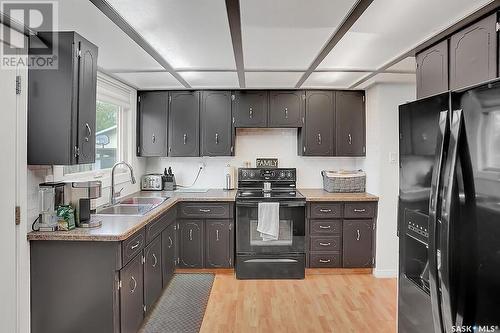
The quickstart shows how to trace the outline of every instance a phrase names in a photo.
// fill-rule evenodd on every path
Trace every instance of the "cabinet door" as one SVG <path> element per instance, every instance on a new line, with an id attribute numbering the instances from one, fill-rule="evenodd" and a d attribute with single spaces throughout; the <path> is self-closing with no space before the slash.
<path id="1" fill-rule="evenodd" d="M 268 107 L 268 91 L 235 91 L 233 94 L 233 106 L 232 110 L 233 116 L 233 122 L 235 127 L 247 127 L 251 128 L 260 127 L 267 127 Z"/>
<path id="2" fill-rule="evenodd" d="M 335 115 L 336 119 L 335 124 L 336 140 L 336 156 L 365 156 L 366 152 L 365 147 L 366 128 L 365 121 L 365 111 L 364 92 L 360 91 L 337 91 L 335 98 Z"/>
<path id="3" fill-rule="evenodd" d="M 149 311 L 160 295 L 163 287 L 162 280 L 162 256 L 161 237 L 158 237 L 150 243 L 144 250 L 145 263 L 144 264 L 144 300 L 146 307 L 146 311 Z"/>
<path id="4" fill-rule="evenodd" d="M 302 146 L 299 148 L 302 155 L 311 156 L 333 156 L 334 150 L 334 93 L 331 91 L 306 91 L 305 120 L 305 126 L 300 133 Z"/>
<path id="5" fill-rule="evenodd" d="M 230 91 L 202 91 L 201 114 L 201 156 L 231 156 L 233 153 L 233 132 L 231 118 L 231 95 Z"/>
<path id="6" fill-rule="evenodd" d="M 163 286 L 166 286 L 170 281 L 174 274 L 175 270 L 177 255 L 176 257 L 177 241 L 177 236 L 176 223 L 171 223 L 162 233 L 162 259 L 163 281 Z"/>
<path id="7" fill-rule="evenodd" d="M 123 268 L 121 269 L 120 274 L 121 287 L 120 290 L 120 319 L 121 333 L 136 333 L 140 327 L 144 317 L 143 296 L 143 272 L 142 255 L 139 254 Z"/>
<path id="8" fill-rule="evenodd" d="M 493 79 L 497 76 L 497 66 L 498 62 L 497 55 L 497 51 L 496 13 L 460 31 L 452 36 L 450 42 L 450 83 L 451 89 L 458 89 Z"/>
<path id="9" fill-rule="evenodd" d="M 79 56 L 78 60 L 79 64 L 78 77 L 79 82 L 78 85 L 78 143 L 79 150 L 78 155 L 78 164 L 91 163 L 95 163 L 96 147 L 95 143 L 96 123 L 96 95 L 97 73 L 97 61 L 98 51 L 97 47 L 86 40 L 77 36 L 75 41 L 79 46 Z M 55 129 L 59 131 L 64 129 Z"/>
<path id="10" fill-rule="evenodd" d="M 269 121 L 268 127 L 273 127 L 277 128 L 282 127 L 302 127 L 305 120 L 304 117 L 305 93 L 304 91 L 270 91 L 270 98 Z"/>
<path id="11" fill-rule="evenodd" d="M 373 220 L 344 220 L 343 227 L 343 266 L 346 267 L 356 268 L 367 267 L 372 267 L 373 263 Z"/>
<path id="12" fill-rule="evenodd" d="M 179 250 L 179 263 L 180 267 L 189 268 L 203 268 L 203 220 L 184 220 L 180 222 L 180 231 L 179 235 L 180 239 Z"/>
<path id="13" fill-rule="evenodd" d="M 168 155 L 181 157 L 186 156 L 199 156 L 199 92 L 195 91 L 185 91 L 181 92 L 171 92 L 169 96 L 169 125 L 168 136 L 169 148 Z"/>
<path id="14" fill-rule="evenodd" d="M 208 268 L 228 268 L 232 266 L 232 245 L 233 241 L 232 230 L 232 222 L 229 220 L 223 220 L 219 221 L 215 220 L 208 221 L 207 219 L 206 223 L 205 238 L 206 242 L 205 247 L 206 257 L 205 266 Z"/>
<path id="15" fill-rule="evenodd" d="M 448 40 L 445 40 L 427 49 L 416 55 L 416 62 L 417 66 L 416 70 L 417 88 L 417 98 L 422 98 L 444 92 L 449 90 L 448 77 Z"/>
<path id="16" fill-rule="evenodd" d="M 138 98 L 138 121 L 137 125 L 138 135 L 138 143 L 137 156 L 167 156 L 167 124 L 168 102 L 168 92 L 162 91 L 154 91 L 150 92 L 140 92 Z"/>

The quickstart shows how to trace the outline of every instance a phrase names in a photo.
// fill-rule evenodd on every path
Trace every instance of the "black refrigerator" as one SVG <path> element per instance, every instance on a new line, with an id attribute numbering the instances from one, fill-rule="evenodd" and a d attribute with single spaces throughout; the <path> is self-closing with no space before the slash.
<path id="1" fill-rule="evenodd" d="M 399 127 L 400 173 L 398 219 L 399 254 L 398 305 L 398 329 L 400 333 L 427 332 L 500 332 L 500 80 L 464 91 L 447 93 L 399 106 Z"/>

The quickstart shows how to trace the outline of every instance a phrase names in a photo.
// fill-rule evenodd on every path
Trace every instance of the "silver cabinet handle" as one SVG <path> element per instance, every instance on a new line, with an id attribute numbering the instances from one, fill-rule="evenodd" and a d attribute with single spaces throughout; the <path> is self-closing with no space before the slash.
<path id="1" fill-rule="evenodd" d="M 191 228 L 189 234 L 190 241 L 194 240 L 192 238 L 193 231 Z"/>
<path id="2" fill-rule="evenodd" d="M 349 145 L 352 145 L 352 138 L 351 134 L 348 134 L 348 141 Z"/>
<path id="3" fill-rule="evenodd" d="M 366 212 L 366 209 L 354 209 L 354 213 L 355 212 L 359 213 Z"/>
<path id="4" fill-rule="evenodd" d="M 219 241 L 219 230 L 216 230 L 216 241 Z"/>
<path id="5" fill-rule="evenodd" d="M 286 106 L 284 110 L 285 114 L 285 119 L 288 119 L 288 109 Z"/>
<path id="6" fill-rule="evenodd" d="M 215 143 L 218 144 L 219 144 L 219 136 L 217 132 L 215 135 Z"/>
<path id="7" fill-rule="evenodd" d="M 187 142 L 187 134 L 184 134 L 183 137 L 183 144 L 186 144 Z"/>
<path id="8" fill-rule="evenodd" d="M 330 259 L 326 260 L 322 259 L 319 259 L 319 262 L 322 263 L 329 263 L 332 261 Z"/>
<path id="9" fill-rule="evenodd" d="M 153 263 L 152 267 L 155 268 L 158 262 L 158 260 L 155 254 L 153 253 L 152 255 L 154 259 L 154 263 Z"/>
<path id="10" fill-rule="evenodd" d="M 133 245 L 131 247 L 132 251 L 133 250 L 139 246 L 140 245 L 140 241 L 138 241 Z"/>
<path id="11" fill-rule="evenodd" d="M 152 143 L 155 143 L 156 141 L 156 137 L 154 133 L 152 135 Z"/>
<path id="12" fill-rule="evenodd" d="M 331 226 L 326 226 L 320 225 L 319 228 L 322 229 L 331 229 Z"/>
<path id="13" fill-rule="evenodd" d="M 86 123 L 85 126 L 87 130 L 88 134 L 89 135 L 85 137 L 85 141 L 88 142 L 90 137 L 91 137 L 92 133 L 92 131 L 88 123 Z"/>
<path id="14" fill-rule="evenodd" d="M 173 244 L 173 241 L 171 237 L 169 235 L 168 240 L 169 238 L 169 244 L 170 242 L 169 248 L 171 248 Z"/>
<path id="15" fill-rule="evenodd" d="M 249 109 L 249 118 L 252 119 L 253 117 L 253 109 L 251 106 Z"/>
<path id="16" fill-rule="evenodd" d="M 333 211 L 330 209 L 320 209 L 320 212 L 324 213 L 328 213 Z"/>
<path id="17" fill-rule="evenodd" d="M 360 231 L 361 230 L 357 229 L 357 236 L 356 240 L 359 241 L 360 239 Z"/>
<path id="18" fill-rule="evenodd" d="M 317 140 L 319 145 L 323 144 L 322 143 L 321 133 L 318 133 L 317 136 Z"/>
<path id="19" fill-rule="evenodd" d="M 134 293 L 137 287 L 137 282 L 135 278 L 133 277 L 135 276 L 131 276 L 131 280 L 134 282 L 134 286 L 133 287 L 130 291 L 130 293 Z"/>
<path id="20" fill-rule="evenodd" d="M 321 243 L 320 241 L 319 245 L 322 246 L 330 246 L 331 245 L 330 241 L 329 243 Z"/>
<path id="21" fill-rule="evenodd" d="M 199 209 L 200 212 L 207 213 L 211 212 L 211 210 L 209 209 Z"/>

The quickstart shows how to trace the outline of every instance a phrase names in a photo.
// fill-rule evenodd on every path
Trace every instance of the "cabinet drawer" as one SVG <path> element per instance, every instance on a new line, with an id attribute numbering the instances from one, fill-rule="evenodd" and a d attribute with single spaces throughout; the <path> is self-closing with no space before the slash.
<path id="1" fill-rule="evenodd" d="M 312 203 L 310 207 L 310 217 L 313 218 L 338 218 L 342 217 L 342 203 Z"/>
<path id="2" fill-rule="evenodd" d="M 321 235 L 340 234 L 342 231 L 342 222 L 339 220 L 310 220 L 310 234 L 313 235 Z"/>
<path id="3" fill-rule="evenodd" d="M 145 232 L 143 228 L 124 241 L 122 243 L 122 266 L 124 266 L 134 257 L 141 252 L 144 247 L 145 243 Z"/>
<path id="4" fill-rule="evenodd" d="M 176 212 L 175 208 L 171 208 L 159 217 L 154 221 L 146 225 L 146 244 L 148 244 L 154 239 L 171 223 L 175 221 Z"/>
<path id="5" fill-rule="evenodd" d="M 372 218 L 375 216 L 376 202 L 360 202 L 358 203 L 346 203 L 344 209 L 344 218 Z"/>
<path id="6" fill-rule="evenodd" d="M 233 217 L 232 206 L 228 203 L 205 203 L 182 203 L 180 206 L 179 217 L 184 218 L 202 218 L 200 219 L 210 218 L 225 219 Z"/>
<path id="7" fill-rule="evenodd" d="M 340 252 L 312 252 L 309 256 L 309 266 L 312 268 L 330 268 L 341 267 L 341 256 Z"/>
<path id="8" fill-rule="evenodd" d="M 341 243 L 341 236 L 332 236 L 328 237 L 324 236 L 311 236 L 310 239 L 310 250 L 313 251 L 338 251 L 342 248 Z"/>

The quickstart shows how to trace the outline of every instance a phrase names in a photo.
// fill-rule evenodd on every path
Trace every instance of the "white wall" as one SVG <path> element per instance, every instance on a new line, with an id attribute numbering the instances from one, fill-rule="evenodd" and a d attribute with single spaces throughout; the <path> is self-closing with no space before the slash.
<path id="1" fill-rule="evenodd" d="M 367 158 L 359 162 L 358 167 L 363 168 L 367 173 L 367 191 L 380 197 L 378 211 L 376 249 L 376 267 L 373 275 L 380 277 L 397 277 L 398 261 L 398 239 L 396 235 L 397 225 L 397 212 L 399 185 L 399 171 L 398 144 L 399 140 L 398 123 L 398 106 L 408 101 L 415 99 L 416 88 L 414 84 L 376 84 L 367 90 Z"/>
<path id="2" fill-rule="evenodd" d="M 238 129 L 237 131 L 234 157 L 208 157 L 186 158 L 147 158 L 147 172 L 162 172 L 165 167 L 171 166 L 176 177 L 177 183 L 190 186 L 197 172 L 200 162 L 204 162 L 206 166 L 194 188 L 222 188 L 224 184 L 223 167 L 228 163 L 237 168 L 243 167 L 245 161 L 251 162 L 251 166 L 255 168 L 255 160 L 259 157 L 275 157 L 279 159 L 279 167 L 297 167 L 298 188 L 322 188 L 321 170 L 344 169 L 354 169 L 362 158 L 320 157 L 303 157 L 297 156 L 297 129 Z"/>

